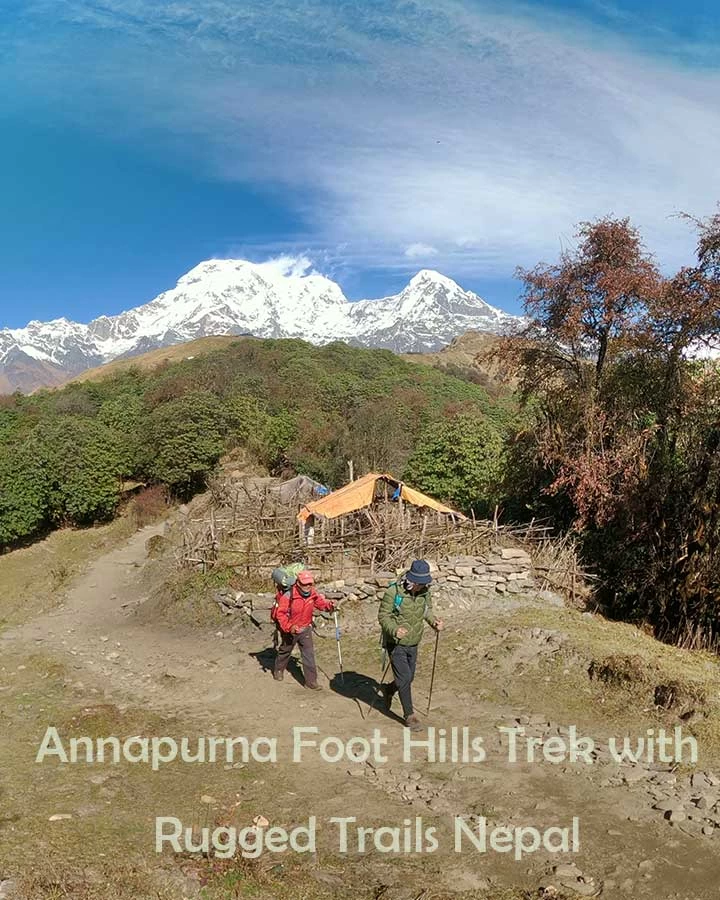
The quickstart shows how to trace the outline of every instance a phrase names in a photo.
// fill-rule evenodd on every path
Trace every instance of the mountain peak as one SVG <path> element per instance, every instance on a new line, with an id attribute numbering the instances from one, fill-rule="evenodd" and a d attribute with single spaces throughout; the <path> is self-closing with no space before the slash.
<path id="1" fill-rule="evenodd" d="M 420 285 L 437 284 L 459 288 L 458 284 L 450 278 L 435 270 L 429 269 L 421 269 L 409 282 L 407 287 L 415 287 Z"/>
<path id="2" fill-rule="evenodd" d="M 496 309 L 443 274 L 431 269 L 420 270 L 399 294 L 382 299 L 349 302 L 336 282 L 316 271 L 307 258 L 287 256 L 257 264 L 243 259 L 209 259 L 201 262 L 179 278 L 175 286 L 149 302 L 115 316 L 100 316 L 88 324 L 75 323 L 63 318 L 48 323 L 34 322 L 22 329 L 0 329 L 0 384 L 4 374 L 10 377 L 11 367 L 4 367 L 3 358 L 14 345 L 22 350 L 25 368 L 35 361 L 48 360 L 71 376 L 111 360 L 207 336 L 248 334 L 262 338 L 300 338 L 318 345 L 340 340 L 357 346 L 386 348 L 399 352 L 438 350 L 469 329 L 498 333 L 518 319 Z M 38 366 L 36 387 L 47 384 L 48 373 Z M 22 387 L 27 390 L 27 371 Z"/>

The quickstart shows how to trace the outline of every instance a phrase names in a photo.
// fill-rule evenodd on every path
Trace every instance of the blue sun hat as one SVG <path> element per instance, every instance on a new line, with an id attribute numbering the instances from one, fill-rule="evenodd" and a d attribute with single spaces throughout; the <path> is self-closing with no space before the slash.
<path id="1" fill-rule="evenodd" d="M 405 576 L 405 580 L 411 583 L 421 585 L 429 585 L 432 581 L 432 576 L 430 572 L 430 567 L 427 561 L 421 559 L 419 560 L 414 560 L 409 570 Z"/>

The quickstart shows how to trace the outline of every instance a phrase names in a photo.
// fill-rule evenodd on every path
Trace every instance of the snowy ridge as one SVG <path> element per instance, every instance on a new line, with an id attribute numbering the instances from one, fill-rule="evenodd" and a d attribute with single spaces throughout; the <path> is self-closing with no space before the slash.
<path id="1" fill-rule="evenodd" d="M 101 316 L 88 324 L 75 323 L 63 318 L 44 323 L 32 321 L 25 328 L 0 330 L 0 374 L 13 386 L 9 366 L 23 362 L 25 385 L 28 379 L 27 368 L 42 365 L 45 378 L 48 364 L 60 368 L 69 376 L 119 357 L 127 356 L 209 335 L 226 334 L 250 334 L 257 337 L 300 338 L 319 345 L 338 340 L 366 347 L 384 347 L 400 352 L 437 350 L 468 329 L 504 334 L 523 321 L 487 304 L 484 300 L 436 271 L 420 271 L 399 294 L 376 300 L 348 301 L 337 283 L 315 272 L 306 274 L 295 266 L 227 259 L 202 262 L 180 278 L 175 287 L 143 305 L 114 316 Z"/>

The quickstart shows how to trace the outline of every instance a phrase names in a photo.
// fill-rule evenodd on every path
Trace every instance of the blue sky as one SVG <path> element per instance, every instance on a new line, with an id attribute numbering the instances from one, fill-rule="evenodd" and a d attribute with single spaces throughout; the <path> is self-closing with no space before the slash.
<path id="1" fill-rule="evenodd" d="M 607 213 L 632 216 L 666 270 L 689 260 L 694 237 L 676 214 L 683 209 L 702 216 L 713 212 L 720 197 L 720 23 L 715 0 L 688 5 L 666 0 L 480 3 L 468 0 L 83 0 L 5 0 L 0 8 L 0 230 L 0 328 L 63 315 L 82 321 L 150 300 L 203 258 L 236 256 L 259 260 L 282 255 L 308 257 L 317 269 L 337 279 L 351 299 L 397 291 L 419 267 L 436 268 L 510 311 L 518 310 L 514 267 L 552 260 L 571 242 L 576 222 Z"/>

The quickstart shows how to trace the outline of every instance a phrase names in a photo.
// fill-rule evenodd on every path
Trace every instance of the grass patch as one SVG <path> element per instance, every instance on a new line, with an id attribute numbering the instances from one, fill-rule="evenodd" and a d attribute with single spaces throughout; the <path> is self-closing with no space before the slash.
<path id="1" fill-rule="evenodd" d="M 129 538 L 136 528 L 128 517 L 121 517 L 109 524 L 86 529 L 65 529 L 54 532 L 38 543 L 0 555 L 0 630 L 16 625 L 56 607 L 62 602 L 64 591 L 72 580 L 97 556 L 113 549 Z"/>
<path id="2" fill-rule="evenodd" d="M 530 710 L 546 713 L 554 721 L 597 728 L 598 710 L 602 710 L 602 723 L 609 733 L 637 733 L 647 726 L 679 724 L 698 739 L 701 766 L 720 766 L 720 667 L 716 656 L 706 652 L 686 650 L 667 645 L 629 624 L 606 620 L 600 616 L 589 617 L 574 609 L 548 608 L 522 608 L 484 623 L 484 636 L 495 627 L 540 628 L 561 631 L 566 637 L 561 653 L 542 662 L 536 673 L 512 678 L 489 689 L 491 699 L 524 705 Z"/>
<path id="3" fill-rule="evenodd" d="M 228 568 L 216 568 L 207 573 L 172 569 L 167 580 L 151 601 L 147 602 L 139 613 L 141 620 L 150 621 L 165 620 L 178 624 L 202 627 L 212 627 L 227 623 L 226 617 L 220 610 L 213 596 L 218 589 L 230 586 L 233 579 L 233 571 Z"/>

